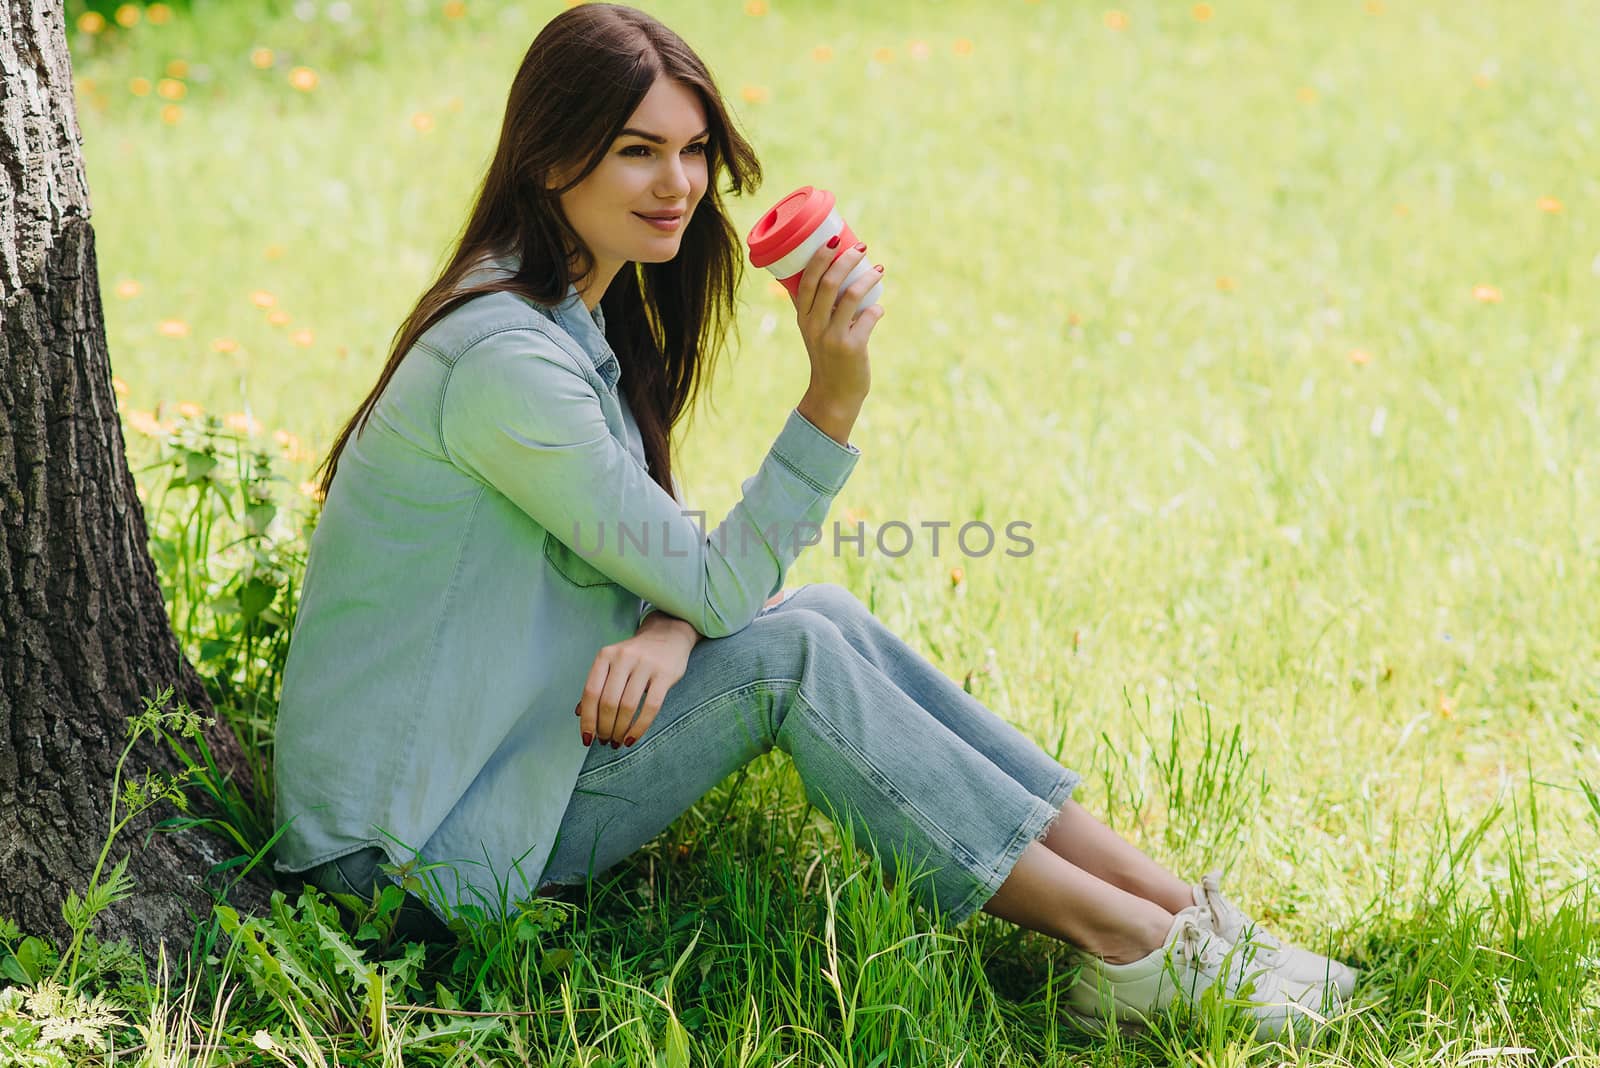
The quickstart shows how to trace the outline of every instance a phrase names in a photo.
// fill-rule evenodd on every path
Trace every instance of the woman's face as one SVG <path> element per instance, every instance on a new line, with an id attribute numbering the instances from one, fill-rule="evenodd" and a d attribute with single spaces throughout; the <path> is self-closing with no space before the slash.
<path id="1" fill-rule="evenodd" d="M 625 132 L 613 142 L 602 162 L 576 187 L 560 197 L 566 216 L 597 262 L 594 277 L 578 283 L 580 291 L 589 290 L 591 308 L 619 269 L 627 262 L 662 262 L 675 257 L 690 219 L 707 186 L 709 138 L 705 111 L 697 95 L 677 82 L 658 77 L 626 124 Z M 674 227 L 657 227 L 640 216 L 665 213 L 682 213 Z"/>

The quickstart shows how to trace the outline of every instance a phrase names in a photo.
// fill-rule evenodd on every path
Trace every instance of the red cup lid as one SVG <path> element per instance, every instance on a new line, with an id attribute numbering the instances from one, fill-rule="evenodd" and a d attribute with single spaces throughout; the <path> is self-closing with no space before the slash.
<path id="1" fill-rule="evenodd" d="M 776 262 L 795 249 L 833 210 L 836 197 L 829 191 L 805 186 L 783 198 L 756 223 L 747 237 L 752 264 L 759 268 Z"/>

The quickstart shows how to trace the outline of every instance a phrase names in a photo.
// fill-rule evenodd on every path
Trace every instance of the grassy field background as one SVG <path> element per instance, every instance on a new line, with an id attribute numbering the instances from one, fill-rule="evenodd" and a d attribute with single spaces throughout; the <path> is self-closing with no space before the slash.
<path id="1" fill-rule="evenodd" d="M 719 3 L 644 3 L 703 54 L 767 169 L 764 189 L 730 208 L 742 233 L 776 199 L 804 183 L 827 187 L 888 274 L 870 398 L 851 438 L 864 455 L 830 518 L 917 529 L 904 557 L 821 545 L 801 557 L 788 582 L 844 582 L 898 632 L 1087 780 L 1079 799 L 1184 876 L 1226 863 L 1233 895 L 1289 937 L 1321 938 L 1374 975 L 1375 1004 L 1343 1023 L 1331 1052 L 1254 1051 L 1225 1036 L 1198 1043 L 1208 1061 L 1462 1063 L 1474 1049 L 1528 1048 L 1499 1058 L 1595 1057 L 1599 806 L 1582 786 L 1600 782 L 1600 149 L 1594 3 L 1134 3 L 1116 10 L 1068 3 Z M 558 3 L 220 5 L 71 36 L 112 360 L 134 449 L 182 403 L 235 416 L 300 484 L 374 381 L 393 331 L 446 253 L 493 146 L 511 76 L 527 44 Z M 712 925 L 693 949 L 700 984 L 691 1058 L 740 1064 L 741 1039 L 829 1063 L 957 1063 L 1159 1060 L 1198 1041 L 1106 1046 L 1056 1031 L 1047 971 L 1060 949 L 984 916 L 959 936 L 951 961 L 869 956 L 926 928 L 867 893 L 842 899 L 865 989 L 913 1010 L 857 1020 L 819 979 L 785 977 L 826 943 L 815 856 L 836 874 L 854 868 L 818 816 L 789 851 L 768 841 L 773 824 L 804 819 L 804 792 L 778 754 L 680 820 L 577 919 L 568 997 L 600 1006 L 576 1025 L 507 1021 L 542 1058 L 594 1064 L 673 1050 L 672 1011 L 602 975 L 656 991 L 695 933 L 674 920 Z M 740 333 L 705 408 L 677 435 L 689 499 L 720 517 L 805 388 L 806 358 L 786 296 L 748 268 Z M 964 555 L 945 534 L 936 557 L 921 522 L 1029 522 L 1030 556 Z M 718 984 L 745 929 L 768 940 L 747 987 Z M 751 902 L 774 884 L 788 889 L 791 914 Z M 561 1002 L 556 987 L 511 997 Z M 734 824 L 708 827 L 731 800 Z"/>

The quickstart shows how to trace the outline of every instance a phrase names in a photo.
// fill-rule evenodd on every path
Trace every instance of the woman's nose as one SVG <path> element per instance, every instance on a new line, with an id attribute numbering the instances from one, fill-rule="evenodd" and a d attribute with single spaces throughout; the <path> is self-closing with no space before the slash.
<path id="1" fill-rule="evenodd" d="M 683 162 L 679 160 L 670 164 L 667 176 L 657 193 L 663 199 L 683 200 L 692 189 L 692 185 Z"/>

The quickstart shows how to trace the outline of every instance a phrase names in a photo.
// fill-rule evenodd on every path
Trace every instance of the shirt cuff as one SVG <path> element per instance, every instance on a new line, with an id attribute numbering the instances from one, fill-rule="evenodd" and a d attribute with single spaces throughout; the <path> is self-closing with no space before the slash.
<path id="1" fill-rule="evenodd" d="M 818 492 L 834 495 L 841 490 L 861 455 L 860 450 L 852 445 L 840 443 L 818 428 L 795 409 L 792 409 L 782 430 L 771 447 L 771 454 Z"/>

